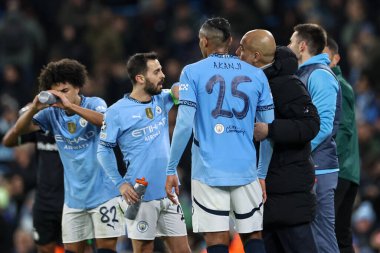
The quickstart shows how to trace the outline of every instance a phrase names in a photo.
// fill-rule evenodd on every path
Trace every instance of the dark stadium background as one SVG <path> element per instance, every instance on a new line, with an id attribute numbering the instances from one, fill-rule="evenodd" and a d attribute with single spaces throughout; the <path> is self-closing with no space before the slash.
<path id="1" fill-rule="evenodd" d="M 158 53 L 166 75 L 166 87 L 177 81 L 183 65 L 199 60 L 201 56 L 198 46 L 198 28 L 207 17 L 220 16 L 227 18 L 232 24 L 234 43 L 230 53 L 235 52 L 240 39 L 246 31 L 258 28 L 268 29 L 273 33 L 279 45 L 287 45 L 295 24 L 311 22 L 321 24 L 339 44 L 342 60 L 340 64 L 346 78 L 354 88 L 356 96 L 356 107 L 361 159 L 361 184 L 355 207 L 353 218 L 354 242 L 358 252 L 367 253 L 380 252 L 380 119 L 380 45 L 379 41 L 380 15 L 380 1 L 362 0 L 255 0 L 247 1 L 225 0 L 92 0 L 0 0 L 0 139 L 16 120 L 18 111 L 37 94 L 36 78 L 42 66 L 53 60 L 64 58 L 74 58 L 86 65 L 90 75 L 90 80 L 83 91 L 86 95 L 103 97 L 109 106 L 132 88 L 126 75 L 125 64 L 127 57 L 137 52 L 154 51 Z M 33 146 L 28 145 L 11 149 L 0 146 L 0 252 L 28 253 L 35 251 L 31 234 L 32 225 L 31 214 L 36 171 Z M 193 252 L 200 252 L 204 246 L 200 236 L 191 234 L 191 212 L 189 184 L 190 163 L 189 151 L 182 160 L 180 173 L 182 178 L 181 199 L 186 216 Z M 130 252 L 130 242 L 125 238 L 118 244 L 118 252 Z M 164 252 L 158 240 L 156 252 Z M 174 125 L 175 110 L 170 115 Z"/>

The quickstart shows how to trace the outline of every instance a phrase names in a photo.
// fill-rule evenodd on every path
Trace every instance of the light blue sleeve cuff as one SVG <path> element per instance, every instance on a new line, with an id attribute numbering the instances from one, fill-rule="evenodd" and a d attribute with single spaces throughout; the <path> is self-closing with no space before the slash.
<path id="1" fill-rule="evenodd" d="M 103 168 L 106 173 L 106 174 L 116 186 L 118 188 L 124 183 L 126 182 L 121 176 L 118 170 L 116 159 L 113 149 L 109 147 L 102 145 L 98 145 L 97 156 L 97 158 L 99 162 Z"/>
<path id="2" fill-rule="evenodd" d="M 196 110 L 194 107 L 184 105 L 180 105 L 178 111 L 176 122 L 172 139 L 169 162 L 167 168 L 166 175 L 172 175 L 176 174 L 176 169 L 178 165 L 180 159 L 185 149 L 191 135 L 194 118 Z"/>

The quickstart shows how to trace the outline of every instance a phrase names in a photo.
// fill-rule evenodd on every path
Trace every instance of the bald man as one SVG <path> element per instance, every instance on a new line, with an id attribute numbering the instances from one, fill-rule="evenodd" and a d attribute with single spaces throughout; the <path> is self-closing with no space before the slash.
<path id="1" fill-rule="evenodd" d="M 315 208 L 315 196 L 312 192 L 315 179 L 313 165 L 310 160 L 311 150 L 310 141 L 318 134 L 320 121 L 317 111 L 306 89 L 300 80 L 294 75 L 298 67 L 297 59 L 294 53 L 286 47 L 276 47 L 275 39 L 269 31 L 263 30 L 254 30 L 246 33 L 241 40 L 240 45 L 236 52 L 241 59 L 257 67 L 262 68 L 269 81 L 275 106 L 275 120 L 271 123 L 255 123 L 254 137 L 258 141 L 268 138 L 274 143 L 273 154 L 266 179 L 267 200 L 264 207 L 264 241 L 267 252 L 274 253 L 281 252 L 292 253 L 317 252 L 311 229 L 311 223 L 314 218 Z"/>

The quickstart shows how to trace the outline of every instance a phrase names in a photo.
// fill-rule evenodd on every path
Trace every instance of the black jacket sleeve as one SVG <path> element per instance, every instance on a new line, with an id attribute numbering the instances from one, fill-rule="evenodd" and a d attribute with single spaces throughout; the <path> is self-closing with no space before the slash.
<path id="1" fill-rule="evenodd" d="M 312 103 L 311 98 L 302 83 L 297 79 L 290 78 L 286 80 L 276 80 L 275 85 L 271 85 L 272 93 L 275 105 L 275 119 L 269 126 L 268 137 L 272 139 L 274 142 L 281 143 L 292 143 L 297 144 L 306 143 L 312 140 L 316 136 L 319 131 L 320 121 L 316 107 Z"/>

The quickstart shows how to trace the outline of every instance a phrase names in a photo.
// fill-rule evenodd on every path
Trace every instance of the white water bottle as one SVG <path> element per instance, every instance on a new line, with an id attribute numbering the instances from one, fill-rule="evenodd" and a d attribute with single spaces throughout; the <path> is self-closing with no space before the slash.
<path id="1" fill-rule="evenodd" d="M 140 179 L 136 179 L 136 184 L 134 185 L 134 189 L 138 195 L 139 196 L 139 200 L 136 202 L 132 204 L 128 205 L 128 206 L 125 213 L 125 217 L 130 220 L 134 220 L 136 217 L 140 207 L 142 199 L 143 199 L 148 183 L 147 180 L 146 182 L 144 177 Z"/>
<path id="2" fill-rule="evenodd" d="M 48 104 L 52 104 L 57 103 L 60 99 L 54 95 L 50 92 L 46 91 L 41 91 L 38 96 L 38 98 L 41 103 Z"/>

